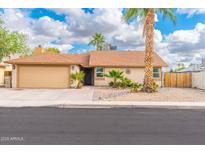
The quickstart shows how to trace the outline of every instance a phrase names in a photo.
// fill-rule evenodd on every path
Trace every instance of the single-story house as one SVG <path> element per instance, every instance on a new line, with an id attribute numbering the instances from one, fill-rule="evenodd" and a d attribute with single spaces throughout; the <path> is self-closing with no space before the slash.
<path id="1" fill-rule="evenodd" d="M 0 64 L 0 86 L 4 85 L 4 77 L 5 65 L 4 64 Z"/>
<path id="2" fill-rule="evenodd" d="M 21 88 L 67 88 L 72 87 L 71 74 L 77 71 L 83 71 L 85 74 L 84 81 L 84 85 L 91 85 L 102 86 L 107 85 L 111 80 L 103 75 L 113 69 L 118 69 L 124 72 L 124 75 L 136 82 L 143 83 L 144 75 L 144 70 L 145 66 L 144 61 L 145 52 L 141 51 L 92 51 L 88 53 L 84 54 L 65 54 L 43 53 L 39 53 L 40 48 L 37 48 L 38 53 L 30 56 L 20 57 L 20 58 L 7 61 L 5 62 L 13 65 L 12 80 L 12 87 Z M 155 82 L 161 85 L 162 75 L 162 67 L 167 67 L 167 65 L 157 53 L 154 53 L 154 65 L 153 74 Z"/>
<path id="3" fill-rule="evenodd" d="M 5 84 L 5 77 L 6 73 L 10 72 L 12 70 L 11 65 L 6 64 L 2 63 L 0 63 L 0 86 L 4 86 Z"/>

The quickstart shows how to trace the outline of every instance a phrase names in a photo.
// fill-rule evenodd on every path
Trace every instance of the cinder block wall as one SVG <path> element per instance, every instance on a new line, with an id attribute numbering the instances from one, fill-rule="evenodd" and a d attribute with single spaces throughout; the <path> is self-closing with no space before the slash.
<path id="1" fill-rule="evenodd" d="M 193 72 L 192 75 L 192 87 L 195 88 L 204 89 L 205 91 L 205 71 L 201 72 Z"/>

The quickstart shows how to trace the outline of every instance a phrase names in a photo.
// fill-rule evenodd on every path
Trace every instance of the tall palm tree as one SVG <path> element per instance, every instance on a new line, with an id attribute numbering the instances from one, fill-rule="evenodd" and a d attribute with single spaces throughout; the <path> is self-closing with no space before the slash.
<path id="1" fill-rule="evenodd" d="M 92 39 L 89 43 L 89 45 L 92 45 L 96 46 L 96 50 L 102 50 L 103 46 L 103 44 L 105 41 L 105 40 L 104 36 L 100 33 L 95 33 L 92 37 Z"/>
<path id="2" fill-rule="evenodd" d="M 154 36 L 154 29 L 155 17 L 155 13 L 162 13 L 164 17 L 168 17 L 174 22 L 172 23 L 176 23 L 176 17 L 174 14 L 174 9 L 168 9 L 170 8 L 165 9 L 165 8 L 160 9 L 152 8 L 147 8 L 143 9 L 137 8 L 131 8 L 127 9 L 124 16 L 124 20 L 127 22 L 129 22 L 131 20 L 137 18 L 135 17 L 140 17 L 144 19 L 144 25 L 143 32 L 143 36 L 145 36 L 145 46 L 146 44 L 145 51 L 145 60 L 144 58 L 145 64 L 145 68 L 144 87 L 144 91 L 147 92 L 153 92 L 153 82 L 154 84 L 153 75 L 153 60 L 154 46 L 153 42 Z"/>

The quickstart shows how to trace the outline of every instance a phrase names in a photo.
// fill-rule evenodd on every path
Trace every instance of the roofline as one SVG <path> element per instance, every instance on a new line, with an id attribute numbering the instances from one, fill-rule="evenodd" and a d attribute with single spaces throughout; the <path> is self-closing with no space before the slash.
<path id="1" fill-rule="evenodd" d="M 3 65 L 0 65 L 1 68 L 5 68 L 7 66 Z"/>
<path id="2" fill-rule="evenodd" d="M 133 68 L 137 67 L 141 67 L 143 68 L 146 66 L 144 65 L 128 65 L 130 66 L 124 65 L 86 65 L 78 63 L 65 63 L 59 62 L 61 63 L 52 62 L 54 63 L 50 62 L 45 63 L 47 62 L 9 62 L 5 61 L 5 63 L 16 65 L 37 65 L 35 64 L 40 65 L 80 65 L 84 67 L 125 67 L 130 68 L 135 67 Z M 153 65 L 153 67 L 168 67 L 168 65 Z M 1 66 L 4 67 L 6 66 Z"/>
<path id="3" fill-rule="evenodd" d="M 130 66 L 122 65 L 89 65 L 89 67 L 120 67 L 133 68 L 140 68 L 138 67 L 143 68 L 145 68 L 145 65 L 137 65 L 139 66 L 133 65 L 128 65 Z M 168 67 L 168 65 L 164 66 L 166 65 L 153 65 L 153 67 Z"/>
<path id="4" fill-rule="evenodd" d="M 49 65 L 47 64 L 56 65 L 83 65 L 79 63 L 73 63 L 59 62 L 19 62 L 5 61 L 5 63 L 17 65 L 21 65 L 22 63 L 22 65 L 29 64 L 39 64 L 44 65 L 42 64 Z"/>
<path id="5" fill-rule="evenodd" d="M 4 63 L 18 65 L 24 65 L 28 64 L 33 65 L 37 64 L 42 65 L 80 65 L 84 67 L 100 67 L 98 66 L 105 67 L 131 67 L 129 68 L 134 67 L 145 67 L 145 65 L 128 65 L 130 66 L 124 65 L 105 65 L 107 64 L 99 65 L 93 65 L 91 64 L 86 65 L 82 63 L 72 62 L 54 62 L 56 61 L 52 62 L 15 62 L 15 58 L 14 60 L 4 61 Z M 107 51 L 108 52 L 145 52 L 145 51 L 129 50 L 101 50 L 105 52 Z M 153 67 L 168 67 L 168 64 L 155 52 L 154 52 L 162 61 L 165 64 L 161 65 L 153 65 Z M 59 55 L 65 58 L 69 58 L 65 56 L 65 54 L 61 54 Z M 97 52 L 97 50 L 92 50 L 89 52 Z M 91 53 L 86 53 L 86 54 L 91 56 Z M 90 63 L 90 61 L 88 62 Z"/>

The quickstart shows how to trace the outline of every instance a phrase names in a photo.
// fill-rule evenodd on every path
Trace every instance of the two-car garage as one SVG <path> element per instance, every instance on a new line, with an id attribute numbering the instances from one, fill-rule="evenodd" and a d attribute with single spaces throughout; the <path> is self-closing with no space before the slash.
<path id="1" fill-rule="evenodd" d="M 68 88 L 70 84 L 69 85 L 70 78 L 69 80 L 69 75 L 70 67 L 68 66 L 64 66 L 58 65 L 60 66 L 46 65 L 17 65 L 16 72 L 16 87 L 21 88 Z"/>

